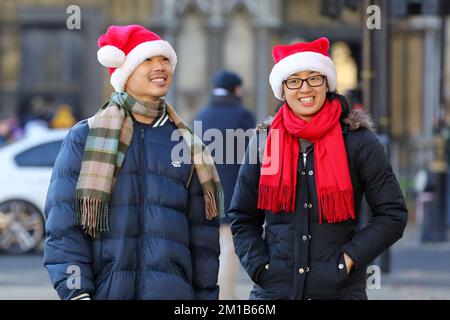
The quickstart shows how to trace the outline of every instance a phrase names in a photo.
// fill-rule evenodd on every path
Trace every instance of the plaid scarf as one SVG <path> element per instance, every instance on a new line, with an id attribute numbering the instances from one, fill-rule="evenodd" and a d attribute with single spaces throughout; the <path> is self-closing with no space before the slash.
<path id="1" fill-rule="evenodd" d="M 204 194 L 206 219 L 211 220 L 224 213 L 222 186 L 212 158 L 209 151 L 199 138 L 193 133 L 177 114 L 173 108 L 162 98 L 156 103 L 140 103 L 124 92 L 120 93 L 114 92 L 111 97 L 111 101 L 105 104 L 89 122 L 89 131 L 86 143 L 78 181 L 76 188 L 77 219 L 87 234 L 95 238 L 99 236 L 100 232 L 109 231 L 108 220 L 108 208 L 110 199 L 117 177 L 122 165 L 128 148 L 132 140 L 134 128 L 131 113 L 135 113 L 146 116 L 155 118 L 160 116 L 166 112 L 170 118 L 181 132 L 184 140 L 187 144 Z"/>

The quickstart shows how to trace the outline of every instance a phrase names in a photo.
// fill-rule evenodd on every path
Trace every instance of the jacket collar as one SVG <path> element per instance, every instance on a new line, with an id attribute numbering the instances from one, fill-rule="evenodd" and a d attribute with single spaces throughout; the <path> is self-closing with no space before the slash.
<path id="1" fill-rule="evenodd" d="M 366 111 L 362 110 L 354 110 L 349 113 L 348 117 L 344 118 L 341 122 L 344 131 L 355 131 L 359 129 L 364 128 L 368 129 L 373 132 L 375 132 L 375 125 L 370 115 Z M 270 116 L 264 120 L 258 123 L 256 130 L 263 130 L 269 128 L 274 117 Z"/>

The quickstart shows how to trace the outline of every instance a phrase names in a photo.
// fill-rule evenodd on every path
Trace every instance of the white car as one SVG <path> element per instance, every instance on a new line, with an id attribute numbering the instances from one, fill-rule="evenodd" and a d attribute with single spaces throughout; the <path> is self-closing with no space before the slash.
<path id="1" fill-rule="evenodd" d="M 0 147 L 0 251 L 19 254 L 30 251 L 39 246 L 44 237 L 44 206 L 53 167 L 63 140 L 69 130 L 44 130 L 35 132 L 12 144 Z"/>

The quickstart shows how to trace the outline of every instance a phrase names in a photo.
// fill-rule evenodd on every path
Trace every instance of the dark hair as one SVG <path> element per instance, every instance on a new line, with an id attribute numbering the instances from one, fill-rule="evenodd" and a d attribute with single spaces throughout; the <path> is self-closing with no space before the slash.
<path id="1" fill-rule="evenodd" d="M 342 120 L 348 117 L 350 112 L 350 107 L 349 103 L 347 99 L 344 95 L 339 94 L 335 91 L 331 92 L 327 92 L 326 98 L 331 101 L 337 98 L 341 105 L 342 112 L 340 116 L 340 120 Z"/>
<path id="2" fill-rule="evenodd" d="M 338 99 L 341 105 L 342 111 L 340 118 L 341 121 L 346 118 L 347 118 L 350 112 L 350 106 L 347 99 L 344 95 L 339 94 L 335 91 L 331 92 L 327 92 L 326 94 L 326 98 L 330 101 L 335 100 L 333 99 Z M 277 113 L 284 103 L 282 100 L 276 108 L 274 113 Z"/>

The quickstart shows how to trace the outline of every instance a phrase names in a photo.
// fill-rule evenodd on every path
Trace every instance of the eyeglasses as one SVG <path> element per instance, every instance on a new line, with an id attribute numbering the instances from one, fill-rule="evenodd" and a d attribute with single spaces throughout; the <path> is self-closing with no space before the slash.
<path id="1" fill-rule="evenodd" d="M 314 75 L 305 79 L 297 78 L 291 78 L 284 81 L 283 81 L 287 88 L 290 89 L 299 89 L 303 86 L 303 82 L 306 81 L 309 87 L 317 87 L 322 86 L 326 77 L 323 75 Z"/>

